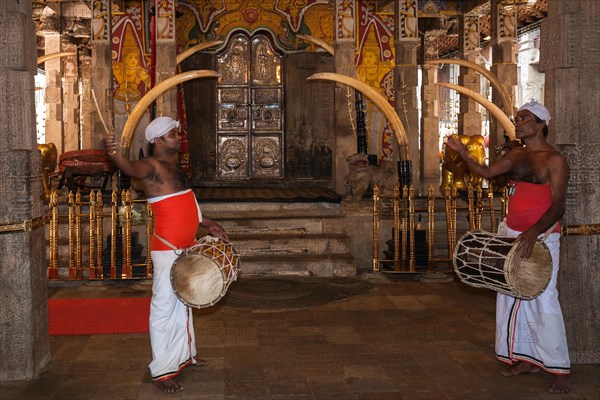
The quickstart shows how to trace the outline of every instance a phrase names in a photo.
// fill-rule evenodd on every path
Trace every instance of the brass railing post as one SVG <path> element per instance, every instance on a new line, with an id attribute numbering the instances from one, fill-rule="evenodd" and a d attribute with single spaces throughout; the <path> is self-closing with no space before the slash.
<path id="1" fill-rule="evenodd" d="M 75 196 L 71 190 L 68 195 L 68 235 L 69 257 L 69 279 L 75 279 L 75 204 Z"/>
<path id="2" fill-rule="evenodd" d="M 122 235 L 123 257 L 122 264 L 123 272 L 126 278 L 131 278 L 132 276 L 131 244 L 132 226 L 131 193 L 128 189 L 122 192 L 122 204 L 124 207 L 124 223 L 122 229 Z"/>
<path id="3" fill-rule="evenodd" d="M 496 232 L 495 210 L 494 209 L 494 193 L 493 189 L 494 189 L 492 184 L 491 182 L 489 183 L 488 194 L 489 207 L 490 225 L 490 231 L 492 232 Z"/>
<path id="4" fill-rule="evenodd" d="M 434 245 L 435 235 L 435 201 L 434 188 L 430 185 L 428 189 L 428 228 L 427 233 L 428 255 L 428 271 L 433 272 Z"/>
<path id="5" fill-rule="evenodd" d="M 56 191 L 52 191 L 50 195 L 49 208 L 50 215 L 49 234 L 50 235 L 49 242 L 50 249 L 49 250 L 49 268 L 48 275 L 49 279 L 59 279 L 58 266 L 58 222 L 59 218 L 58 195 Z"/>
<path id="6" fill-rule="evenodd" d="M 395 184 L 393 191 L 393 232 L 394 254 L 394 271 L 399 273 L 400 269 L 400 259 L 401 255 L 400 238 L 401 233 L 400 226 L 400 192 L 399 185 Z"/>
<path id="7" fill-rule="evenodd" d="M 96 272 L 96 262 L 95 258 L 96 254 L 96 222 L 97 224 L 96 215 L 96 193 L 92 190 L 89 195 L 90 196 L 89 213 L 89 267 L 89 279 L 97 279 Z"/>
<path id="8" fill-rule="evenodd" d="M 409 266 L 410 272 L 416 272 L 415 247 L 415 218 L 414 195 L 414 188 L 411 184 L 408 188 L 408 203 L 409 225 Z"/>
<path id="9" fill-rule="evenodd" d="M 82 279 L 82 235 L 81 212 L 81 194 L 78 190 L 75 196 L 75 242 L 76 247 L 75 251 L 76 255 L 75 268 L 75 279 Z"/>
<path id="10" fill-rule="evenodd" d="M 373 269 L 376 273 L 380 270 L 379 265 L 379 199 L 379 189 L 376 184 L 373 189 Z"/>
<path id="11" fill-rule="evenodd" d="M 468 214 L 469 230 L 471 230 L 475 229 L 475 217 L 474 208 L 475 210 L 474 203 L 475 205 L 474 198 L 474 193 L 473 186 L 469 183 L 467 190 L 468 192 Z"/>
<path id="12" fill-rule="evenodd" d="M 114 192 L 113 190 L 111 200 L 111 238 L 110 261 L 110 279 L 116 279 L 116 249 L 117 245 L 118 215 L 118 196 L 115 190 Z M 121 278 L 122 276 L 118 277 Z"/>
<path id="13" fill-rule="evenodd" d="M 104 277 L 104 272 L 103 266 L 104 262 L 103 251 L 103 221 L 104 217 L 103 198 L 103 193 L 99 190 L 96 199 L 97 210 L 96 215 L 96 250 L 97 268 L 96 277 L 103 279 Z"/>

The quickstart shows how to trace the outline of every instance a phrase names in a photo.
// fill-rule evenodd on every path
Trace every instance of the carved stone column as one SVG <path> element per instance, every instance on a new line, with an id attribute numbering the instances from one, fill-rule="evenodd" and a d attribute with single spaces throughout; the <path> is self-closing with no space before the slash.
<path id="1" fill-rule="evenodd" d="M 516 59 L 514 48 L 517 42 L 516 6 L 507 7 L 500 4 L 502 0 L 491 0 L 490 4 L 491 12 L 491 29 L 492 63 L 491 70 L 507 88 L 511 94 L 513 104 L 511 105 L 514 109 L 514 94 L 518 79 Z M 491 124 L 489 143 L 490 150 L 495 148 L 495 147 L 504 143 L 504 131 L 500 125 L 492 119 Z M 492 92 L 492 102 L 503 109 L 505 109 L 499 92 L 494 88 Z M 490 151 L 490 159 L 495 158 L 495 153 Z"/>
<path id="2" fill-rule="evenodd" d="M 463 59 L 475 63 L 479 61 L 479 39 L 480 35 L 478 15 L 464 14 L 459 19 L 459 50 Z M 480 111 L 480 105 L 475 101 L 466 96 L 460 95 L 460 111 L 458 115 L 458 134 L 475 135 L 481 134 L 482 128 L 482 117 Z M 466 87 L 475 93 L 480 93 L 481 89 L 481 78 L 478 73 L 470 69 L 460 66 L 459 85 Z"/>
<path id="3" fill-rule="evenodd" d="M 0 171 L 0 293 L 0 382 L 35 379 L 51 358 L 48 333 L 45 245 L 44 229 L 40 221 L 42 214 L 42 192 L 40 155 L 36 145 L 34 93 L 34 75 L 36 71 L 36 49 L 35 30 L 31 13 L 31 2 L 5 0 L 0 3 L 0 105 L 2 120 L 0 127 Z"/>
<path id="4" fill-rule="evenodd" d="M 112 71 L 112 62 L 110 38 L 111 27 L 110 10 L 111 0 L 93 0 L 92 4 L 91 37 L 92 48 L 91 55 L 91 65 L 89 71 L 89 78 L 90 82 L 89 86 L 84 85 L 84 104 L 88 103 L 91 111 L 90 118 L 90 134 L 88 142 L 84 141 L 84 148 L 103 148 L 102 139 L 105 133 L 102 121 L 96 110 L 91 90 L 93 90 L 100 109 L 106 124 L 110 125 L 110 121 L 112 118 L 112 88 L 113 84 Z"/>
<path id="5" fill-rule="evenodd" d="M 66 57 L 62 59 L 63 65 L 63 71 L 61 80 L 62 84 L 62 93 L 63 103 L 62 107 L 63 115 L 62 120 L 63 124 L 64 146 L 64 151 L 76 150 L 80 149 L 79 141 L 80 131 L 80 121 L 79 119 L 81 111 L 79 105 L 79 88 L 77 55 Z M 77 47 L 71 43 L 63 43 L 62 51 L 72 52 L 77 54 Z"/>
<path id="6" fill-rule="evenodd" d="M 335 85 L 335 133 L 334 172 L 336 185 L 335 192 L 342 195 L 346 192 L 344 177 L 348 175 L 348 166 L 346 157 L 357 152 L 357 140 L 353 125 L 357 120 L 351 120 L 350 112 L 355 119 L 355 112 L 354 107 L 355 97 L 352 90 L 342 85 Z M 334 19 L 335 29 L 335 72 L 356 77 L 354 63 L 355 39 L 355 2 L 348 2 L 336 0 L 336 14 Z M 353 109 L 349 109 L 348 102 L 350 102 Z"/>
<path id="7" fill-rule="evenodd" d="M 175 24 L 175 0 L 167 0 L 160 2 L 156 2 L 156 55 L 155 78 L 155 86 L 176 74 L 176 53 Z M 177 119 L 177 92 L 175 87 L 157 99 L 157 116 L 168 116 Z"/>
<path id="8" fill-rule="evenodd" d="M 63 71 L 63 57 L 46 61 L 44 66 L 46 74 L 45 101 L 46 101 L 46 124 L 45 139 L 46 143 L 54 143 L 59 154 L 63 153 L 66 149 L 63 121 L 63 87 L 62 83 Z M 45 35 L 45 54 L 49 54 L 62 52 L 62 36 L 57 32 L 55 33 L 49 33 Z"/>
<path id="9" fill-rule="evenodd" d="M 549 139 L 567 155 L 570 171 L 567 198 L 567 209 L 562 221 L 567 225 L 596 224 L 595 234 L 580 236 L 564 235 L 561 241 L 561 254 L 558 284 L 561 304 L 565 320 L 571 359 L 573 363 L 600 363 L 600 340 L 597 309 L 600 302 L 600 271 L 597 267 L 600 238 L 597 227 L 600 222 L 600 164 L 598 154 L 600 146 L 600 110 L 598 106 L 600 102 L 600 38 L 598 34 L 600 23 L 600 3 L 594 0 L 573 0 L 566 2 L 555 0 L 548 0 L 548 18 L 543 22 L 541 30 L 540 68 L 545 74 L 545 104 L 551 115 Z"/>
<path id="10" fill-rule="evenodd" d="M 439 88 L 435 85 L 438 81 L 438 70 L 437 66 L 425 66 L 422 70 L 422 94 L 421 143 L 421 177 L 425 179 L 434 179 L 440 177 L 439 158 Z M 438 37 L 436 33 L 425 33 L 423 42 L 424 56 L 424 62 L 438 58 L 439 54 Z"/>
<path id="11" fill-rule="evenodd" d="M 417 10 L 415 1 L 399 0 L 395 5 L 395 23 L 396 29 L 394 33 L 395 61 L 394 79 L 396 100 L 395 108 L 406 131 L 408 142 L 408 151 L 412 165 L 412 182 L 418 182 L 423 178 L 421 174 L 423 166 L 423 162 L 419 148 L 420 141 L 418 103 L 417 99 L 418 81 L 418 72 L 417 49 L 419 43 Z"/>

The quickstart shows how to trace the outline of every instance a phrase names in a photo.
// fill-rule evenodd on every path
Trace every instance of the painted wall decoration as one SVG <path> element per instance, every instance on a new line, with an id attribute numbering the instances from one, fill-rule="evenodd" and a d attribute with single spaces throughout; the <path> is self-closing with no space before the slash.
<path id="1" fill-rule="evenodd" d="M 338 40 L 355 40 L 355 0 L 336 0 L 336 32 Z"/>
<path id="2" fill-rule="evenodd" d="M 173 42 L 175 39 L 175 15 L 174 11 L 175 9 L 174 0 L 155 0 L 156 20 L 156 42 Z"/>
<path id="3" fill-rule="evenodd" d="M 91 42 L 102 42 L 109 43 L 108 35 L 108 28 L 109 0 L 92 0 L 92 9 L 91 32 Z"/>
<path id="4" fill-rule="evenodd" d="M 463 48 L 465 52 L 472 52 L 479 51 L 480 42 L 479 23 L 479 17 L 476 15 L 464 15 L 464 27 Z"/>
<path id="5" fill-rule="evenodd" d="M 225 40 L 235 31 L 243 30 L 251 34 L 261 30 L 270 32 L 278 49 L 285 51 L 316 51 L 317 47 L 300 40 L 296 40 L 296 35 L 300 34 L 311 35 L 333 45 L 333 20 L 334 10 L 332 5 L 326 0 L 247 0 L 243 2 L 235 0 L 180 0 L 177 6 L 177 12 L 181 15 L 178 19 L 176 35 L 179 47 L 183 49 L 199 43 L 220 39 Z"/>
<path id="6" fill-rule="evenodd" d="M 457 0 L 418 0 L 419 16 L 431 16 L 432 14 L 451 15 L 459 15 L 462 11 L 462 4 L 465 1 Z"/>
<path id="7" fill-rule="evenodd" d="M 498 39 L 515 39 L 517 32 L 517 14 L 516 16 L 517 8 L 515 7 L 510 7 L 497 7 L 499 25 L 498 26 Z"/>
<path id="8" fill-rule="evenodd" d="M 147 36 L 145 25 L 146 14 L 144 1 L 128 1 L 120 12 L 112 13 L 112 50 L 113 96 L 114 124 L 118 142 L 120 134 L 129 114 L 143 95 L 151 89 L 150 64 L 150 56 L 144 51 L 145 47 L 144 43 Z M 132 154 L 132 159 L 137 159 L 140 151 L 148 155 L 148 145 L 145 140 L 144 133 L 145 128 L 149 122 L 149 113 L 145 114 L 141 119 L 135 132 L 131 148 Z"/>
<path id="9" fill-rule="evenodd" d="M 393 13 L 377 11 L 375 2 L 369 1 L 357 1 L 357 52 L 355 60 L 356 71 L 359 79 L 384 94 L 392 106 L 395 101 L 394 83 L 393 79 L 394 57 L 393 37 L 394 31 L 394 17 Z M 368 145 L 370 154 L 376 154 L 380 160 L 388 160 L 393 158 L 395 137 L 393 131 L 385 117 L 370 101 L 366 100 L 366 119 L 368 134 Z"/>
<path id="10" fill-rule="evenodd" d="M 398 34 L 399 40 L 412 39 L 416 39 L 418 36 L 417 16 L 418 8 L 416 0 L 404 0 L 399 3 L 400 8 L 399 12 L 400 16 L 400 31 Z"/>

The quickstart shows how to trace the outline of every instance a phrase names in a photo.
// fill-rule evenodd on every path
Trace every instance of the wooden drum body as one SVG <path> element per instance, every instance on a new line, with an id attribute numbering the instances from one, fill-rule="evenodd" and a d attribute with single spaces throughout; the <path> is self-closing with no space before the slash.
<path id="1" fill-rule="evenodd" d="M 521 259 L 515 253 L 517 247 L 512 245 L 517 238 L 496 234 L 481 230 L 475 230 L 465 233 L 458 242 L 454 252 L 453 262 L 455 270 L 462 282 L 475 287 L 485 287 L 507 295 L 523 299 L 531 299 L 540 295 L 546 288 L 550 280 L 552 272 L 552 260 L 548 248 L 544 243 L 539 241 L 535 244 L 532 255 L 526 260 Z"/>
<path id="2" fill-rule="evenodd" d="M 224 296 L 230 284 L 237 279 L 239 271 L 239 256 L 230 243 L 222 239 L 210 236 L 205 236 L 197 241 L 194 245 L 185 250 L 175 261 L 171 269 L 170 278 L 174 293 L 183 303 L 191 307 L 200 308 L 212 306 Z"/>

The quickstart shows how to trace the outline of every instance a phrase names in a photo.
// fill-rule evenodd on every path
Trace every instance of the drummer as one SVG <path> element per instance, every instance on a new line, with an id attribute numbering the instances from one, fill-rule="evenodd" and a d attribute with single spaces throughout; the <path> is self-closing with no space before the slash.
<path id="1" fill-rule="evenodd" d="M 536 239 L 549 230 L 553 232 L 544 240 L 552 256 L 553 268 L 551 280 L 546 290 L 533 300 L 521 300 L 498 292 L 496 310 L 496 343 L 495 347 L 497 358 L 510 366 L 503 372 L 503 376 L 511 376 L 543 370 L 555 376 L 548 390 L 552 393 L 562 393 L 570 391 L 570 361 L 563 318 L 559 302 L 556 285 L 559 263 L 560 228 L 558 221 L 564 212 L 566 204 L 566 194 L 569 171 L 566 158 L 556 148 L 546 141 L 550 114 L 546 107 L 534 100 L 518 109 L 515 125 L 516 137 L 525 145 L 510 150 L 506 156 L 498 159 L 489 166 L 481 165 L 471 158 L 467 149 L 460 141 L 450 138 L 446 145 L 457 151 L 466 162 L 472 172 L 487 179 L 510 172 L 509 205 L 506 223 L 507 227 L 505 234 L 516 237 L 516 253 L 525 260 L 531 256 Z"/>
<path id="2" fill-rule="evenodd" d="M 151 305 L 150 310 L 150 336 L 153 359 L 149 366 L 152 378 L 156 386 L 165 393 L 179 392 L 183 390 L 183 385 L 174 378 L 189 364 L 206 365 L 205 361 L 196 358 L 194 330 L 191 310 L 178 299 L 173 292 L 170 282 L 170 269 L 177 256 L 173 248 L 179 249 L 188 247 L 193 244 L 199 224 L 207 229 L 210 235 L 227 239 L 225 232 L 219 224 L 207 217 L 202 215 L 188 178 L 180 167 L 179 154 L 181 143 L 179 132 L 179 122 L 168 117 L 159 117 L 152 121 L 144 132 L 149 143 L 154 144 L 154 152 L 152 156 L 135 161 L 130 161 L 117 150 L 114 132 L 109 134 L 104 141 L 105 147 L 114 164 L 129 177 L 139 180 L 152 208 L 154 219 L 154 233 L 151 245 L 151 255 L 154 267 Z"/>

